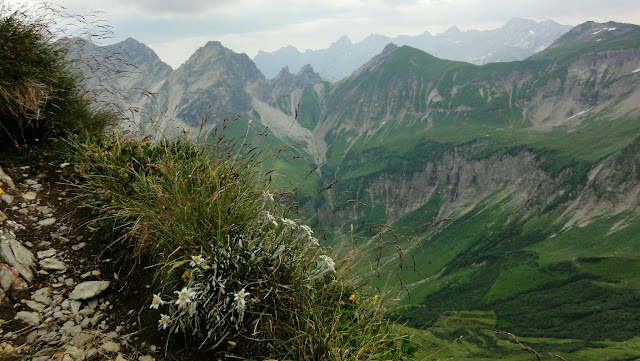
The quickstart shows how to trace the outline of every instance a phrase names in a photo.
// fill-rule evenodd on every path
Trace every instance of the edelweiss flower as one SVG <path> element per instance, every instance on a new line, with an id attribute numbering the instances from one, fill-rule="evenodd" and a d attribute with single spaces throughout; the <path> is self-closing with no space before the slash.
<path id="1" fill-rule="evenodd" d="M 246 299 L 250 294 L 249 292 L 245 292 L 245 291 L 244 287 L 243 289 L 236 293 L 234 293 L 234 304 L 240 315 L 243 315 L 244 311 L 246 308 Z"/>
<path id="2" fill-rule="evenodd" d="M 283 225 L 285 225 L 287 227 L 294 228 L 296 227 L 296 223 L 294 221 L 287 218 L 281 218 Z"/>
<path id="3" fill-rule="evenodd" d="M 158 309 L 159 306 L 164 304 L 165 303 L 161 298 L 160 294 L 155 294 L 154 293 L 152 302 L 150 306 L 151 309 Z"/>
<path id="4" fill-rule="evenodd" d="M 199 266 L 204 263 L 205 260 L 204 259 L 201 254 L 197 256 L 192 256 L 191 259 L 190 266 L 193 267 Z"/>
<path id="5" fill-rule="evenodd" d="M 275 227 L 279 226 L 278 225 L 278 224 L 273 216 L 267 211 L 266 214 L 267 220 Z"/>
<path id="6" fill-rule="evenodd" d="M 323 269 L 324 270 L 336 273 L 335 266 L 335 262 L 328 256 L 324 255 L 320 255 L 319 257 L 320 261 L 318 263 L 319 268 Z"/>
<path id="7" fill-rule="evenodd" d="M 164 314 L 161 314 L 159 322 L 159 327 L 157 328 L 163 327 L 161 328 L 165 329 L 170 325 L 171 319 L 168 315 Z"/>
<path id="8" fill-rule="evenodd" d="M 307 235 L 309 238 L 313 234 L 313 230 L 307 225 L 301 225 L 300 227 Z"/>
<path id="9" fill-rule="evenodd" d="M 192 289 L 185 287 L 180 291 L 175 291 L 176 294 L 178 294 L 178 298 L 175 302 L 175 304 L 182 308 L 188 305 L 192 300 L 191 298 L 195 296 L 197 294 L 194 292 L 190 290 Z"/>

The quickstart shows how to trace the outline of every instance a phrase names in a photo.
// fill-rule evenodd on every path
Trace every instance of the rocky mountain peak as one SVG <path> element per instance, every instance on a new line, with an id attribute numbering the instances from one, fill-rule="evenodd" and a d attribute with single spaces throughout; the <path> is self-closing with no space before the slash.
<path id="1" fill-rule="evenodd" d="M 353 78 L 357 77 L 362 74 L 370 71 L 376 68 L 385 61 L 400 48 L 393 43 L 389 43 L 389 44 L 385 46 L 382 52 L 375 56 L 369 61 L 361 67 L 352 73 L 351 77 Z"/>

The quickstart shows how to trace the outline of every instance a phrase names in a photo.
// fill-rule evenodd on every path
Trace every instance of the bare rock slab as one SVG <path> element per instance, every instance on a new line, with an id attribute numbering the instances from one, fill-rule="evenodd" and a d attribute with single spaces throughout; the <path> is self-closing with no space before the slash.
<path id="1" fill-rule="evenodd" d="M 87 281 L 81 283 L 76 286 L 69 296 L 69 300 L 83 300 L 92 298 L 96 296 L 106 289 L 107 289 L 110 284 L 110 281 Z"/>

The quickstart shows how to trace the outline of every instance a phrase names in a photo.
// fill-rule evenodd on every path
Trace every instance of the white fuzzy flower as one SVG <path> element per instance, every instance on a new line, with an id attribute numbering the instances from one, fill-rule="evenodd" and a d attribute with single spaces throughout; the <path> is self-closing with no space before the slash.
<path id="1" fill-rule="evenodd" d="M 281 218 L 283 225 L 285 225 L 287 227 L 294 228 L 296 227 L 296 223 L 294 221 L 287 218 Z"/>
<path id="2" fill-rule="evenodd" d="M 335 267 L 335 262 L 328 256 L 324 255 L 320 255 L 319 258 L 318 266 L 322 269 L 331 272 L 336 272 Z"/>
<path id="3" fill-rule="evenodd" d="M 238 292 L 234 293 L 234 303 L 236 308 L 241 316 L 243 315 L 244 311 L 246 308 L 246 299 L 250 294 L 249 292 L 245 292 L 244 288 Z"/>
<path id="4" fill-rule="evenodd" d="M 205 259 L 201 256 L 203 255 L 200 255 L 196 256 L 192 256 L 191 259 L 190 266 L 193 267 L 199 266 L 204 263 Z"/>
<path id="5" fill-rule="evenodd" d="M 274 195 L 266 191 L 264 191 L 263 194 L 265 201 L 268 201 L 273 202 L 274 200 Z"/>
<path id="6" fill-rule="evenodd" d="M 160 294 L 154 294 L 153 297 L 152 302 L 150 306 L 151 309 L 158 309 L 159 306 L 164 304 L 165 303 L 161 298 Z"/>
<path id="7" fill-rule="evenodd" d="M 165 329 L 170 325 L 171 319 L 168 315 L 164 314 L 162 314 L 161 313 L 159 323 L 159 327 L 157 328 L 163 327 L 161 328 Z"/>
<path id="8" fill-rule="evenodd" d="M 313 234 L 313 230 L 307 225 L 301 225 L 300 227 L 307 235 L 309 238 Z"/>
<path id="9" fill-rule="evenodd" d="M 323 255 L 319 255 L 316 267 L 313 271 L 309 273 L 307 279 L 312 280 L 317 279 L 330 272 L 335 273 L 336 272 L 335 267 L 335 263 L 329 256 Z"/>
<path id="10" fill-rule="evenodd" d="M 313 237 L 310 237 L 309 242 L 312 245 L 316 247 L 318 247 L 319 246 L 319 242 L 317 238 Z"/>
<path id="11" fill-rule="evenodd" d="M 269 223 L 270 223 L 275 227 L 279 226 L 278 225 L 278 224 L 273 216 L 267 210 L 266 215 L 266 217 Z"/>
<path id="12" fill-rule="evenodd" d="M 197 294 L 194 292 L 190 290 L 192 289 L 185 287 L 180 291 L 175 291 L 176 294 L 178 294 L 178 298 L 175 302 L 175 304 L 182 308 L 188 305 L 192 300 L 191 298 L 195 296 Z"/>

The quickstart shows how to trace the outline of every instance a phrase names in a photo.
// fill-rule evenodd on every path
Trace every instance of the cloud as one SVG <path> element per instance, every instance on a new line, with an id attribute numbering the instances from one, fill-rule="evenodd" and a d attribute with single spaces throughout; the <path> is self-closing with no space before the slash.
<path id="1" fill-rule="evenodd" d="M 141 11 L 145 14 L 151 15 L 160 14 L 187 14 L 191 15 L 209 11 L 232 2 L 232 0 L 117 0 L 116 2 L 123 5 L 129 6 Z"/>

